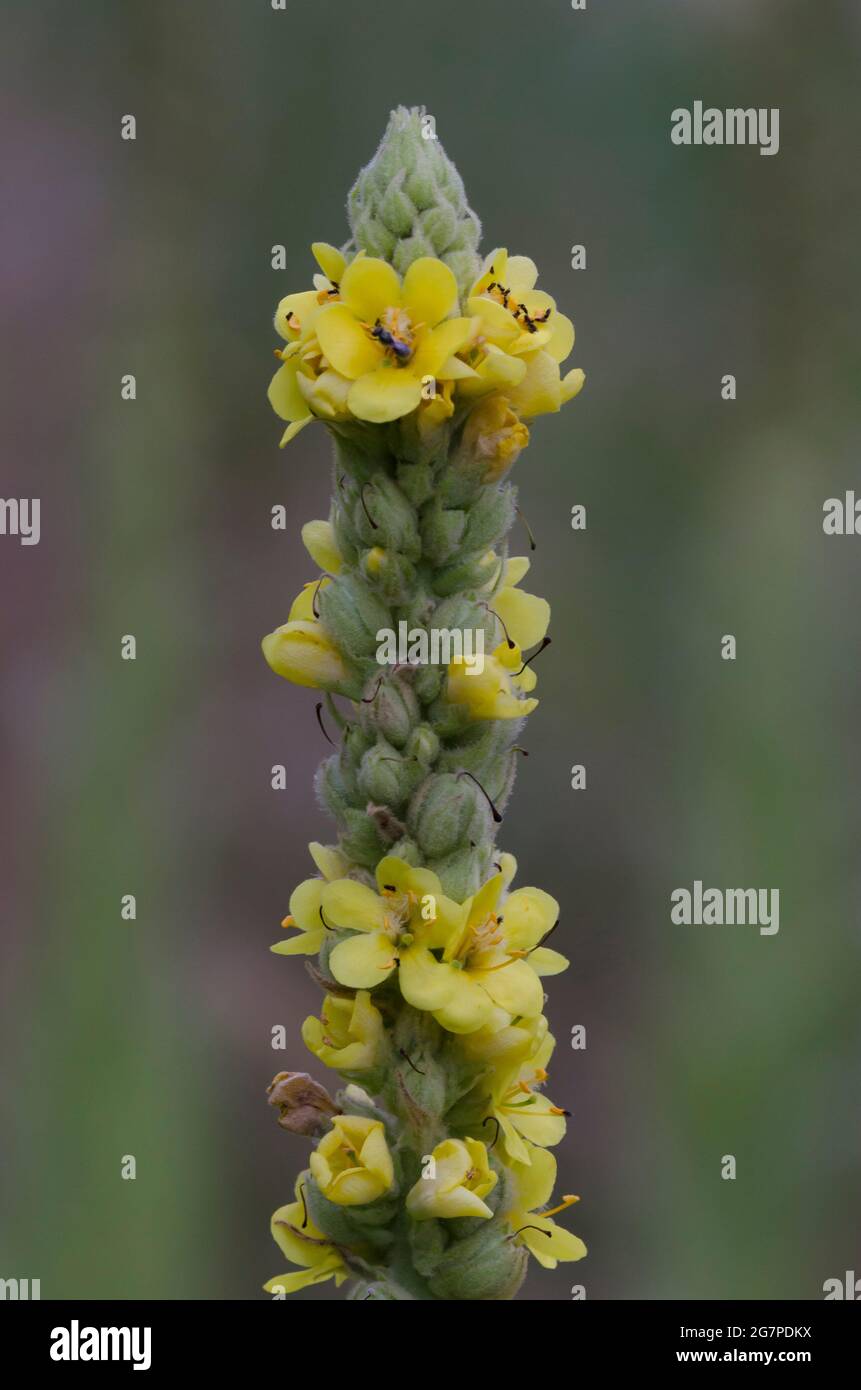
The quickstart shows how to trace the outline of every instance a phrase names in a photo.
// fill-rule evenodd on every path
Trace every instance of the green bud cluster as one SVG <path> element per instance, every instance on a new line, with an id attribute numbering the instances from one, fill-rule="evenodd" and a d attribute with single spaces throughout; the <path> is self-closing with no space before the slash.
<path id="1" fill-rule="evenodd" d="M 388 451 L 369 462 L 359 439 L 351 441 L 345 427 L 340 434 L 331 522 L 344 562 L 341 571 L 319 591 L 319 619 L 354 673 L 358 717 L 345 727 L 341 746 L 321 767 L 316 786 L 321 801 L 340 827 L 342 847 L 356 870 L 371 874 L 382 855 L 390 853 L 436 871 L 447 894 L 461 902 L 493 872 L 494 832 L 513 785 L 519 720 L 477 721 L 444 698 L 444 665 L 379 665 L 380 632 L 426 633 L 430 653 L 435 632 L 481 630 L 486 655 L 503 639 L 484 587 L 502 565 L 499 554 L 490 567 L 487 557 L 503 540 L 515 514 L 512 484 L 466 483 L 450 466 L 448 448 L 438 448 L 432 462 L 414 462 L 404 430 L 389 426 Z M 459 432 L 456 421 L 445 429 L 448 442 Z"/>
<path id="2" fill-rule="evenodd" d="M 452 269 L 463 295 L 476 274 L 481 227 L 477 216 L 468 205 L 462 179 L 436 137 L 433 119 L 417 109 L 399 108 L 393 112 L 377 154 L 358 176 L 348 200 L 348 217 L 355 248 L 391 262 L 401 275 L 419 257 L 434 256 L 444 261 Z"/>

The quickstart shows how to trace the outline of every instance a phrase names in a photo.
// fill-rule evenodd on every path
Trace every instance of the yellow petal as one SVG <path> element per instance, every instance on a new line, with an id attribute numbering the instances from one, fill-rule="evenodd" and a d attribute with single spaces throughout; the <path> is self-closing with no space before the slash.
<path id="1" fill-rule="evenodd" d="M 422 399 L 421 380 L 410 371 L 393 366 L 382 366 L 377 370 L 372 370 L 355 381 L 348 398 L 349 408 L 357 418 L 374 423 L 385 423 L 402 417 L 417 408 Z"/>
<path id="2" fill-rule="evenodd" d="M 496 1111 L 494 1115 L 499 1122 L 503 1137 L 506 1154 L 511 1160 L 528 1165 L 530 1161 L 530 1148 L 518 1133 L 509 1115 Z"/>
<path id="3" fill-rule="evenodd" d="M 457 977 L 461 974 L 453 966 L 437 961 L 429 949 L 418 944 L 401 951 L 400 975 L 399 979 L 402 996 L 411 1005 L 419 1010 L 432 1012 L 440 1009 L 451 999 L 457 988 Z"/>
<path id="4" fill-rule="evenodd" d="M 380 931 L 385 926 L 386 914 L 385 903 L 374 890 L 366 885 L 350 879 L 338 879 L 324 886 L 322 894 L 322 907 L 325 920 L 331 927 L 366 932 Z"/>
<path id="5" fill-rule="evenodd" d="M 336 284 L 340 282 L 346 263 L 343 254 L 336 248 L 324 242 L 316 242 L 311 245 L 312 254 L 323 272 L 330 281 Z"/>
<path id="6" fill-rule="evenodd" d="M 319 623 L 299 621 L 286 624 L 264 637 L 262 644 L 263 653 L 272 670 L 297 685 L 315 688 L 333 688 L 346 678 L 347 672 L 337 650 L 332 644 Z"/>
<path id="7" fill-rule="evenodd" d="M 529 1222 L 538 1226 L 539 1230 L 530 1229 L 524 1232 L 521 1238 L 523 1242 L 544 1267 L 553 1268 L 561 1261 L 576 1261 L 584 1257 L 587 1252 L 585 1244 L 578 1238 L 551 1220 L 544 1219 L 538 1214 L 532 1213 Z"/>
<path id="8" fill-rule="evenodd" d="M 557 951 L 544 947 L 539 947 L 529 952 L 528 963 L 539 977 L 553 976 L 562 973 L 570 964 L 569 960 Z"/>
<path id="9" fill-rule="evenodd" d="M 291 423 L 284 432 L 279 443 L 279 448 L 283 448 L 307 425 L 313 420 L 313 416 L 310 412 L 307 416 L 300 420 Z"/>
<path id="10" fill-rule="evenodd" d="M 533 950 L 559 920 L 559 904 L 553 897 L 542 890 L 534 887 L 525 887 L 516 890 L 508 896 L 504 905 L 505 945 L 516 950 Z"/>
<path id="11" fill-rule="evenodd" d="M 419 898 L 429 895 L 439 899 L 442 895 L 442 888 L 439 878 L 430 870 L 413 866 L 395 856 L 386 856 L 378 863 L 375 873 L 377 883 L 381 891 L 385 889 L 399 893 L 413 893 Z"/>
<path id="12" fill-rule="evenodd" d="M 538 270 L 534 261 L 529 257 L 518 255 L 508 257 L 505 273 L 505 284 L 514 294 L 515 298 L 520 299 L 525 292 L 533 289 L 538 278 Z"/>
<path id="13" fill-rule="evenodd" d="M 476 296 L 468 298 L 466 309 L 470 315 L 481 317 L 483 330 L 490 339 L 500 347 L 508 346 L 521 336 L 522 330 L 518 322 L 514 319 L 513 314 L 498 301 L 485 296 Z"/>
<path id="14" fill-rule="evenodd" d="M 558 363 L 545 351 L 539 351 L 527 359 L 527 371 L 521 383 L 508 393 L 511 406 L 522 418 L 530 418 L 537 415 L 556 412 L 561 408 L 562 392 Z"/>
<path id="15" fill-rule="evenodd" d="M 470 1033 L 484 1026 L 493 1014 L 493 1002 L 485 990 L 465 970 L 452 969 L 452 991 L 444 1006 L 434 1012 L 434 1017 L 448 1031 L 455 1033 Z"/>
<path id="16" fill-rule="evenodd" d="M 551 1147 L 560 1143 L 565 1136 L 567 1126 L 565 1116 L 551 1113 L 547 1102 L 542 1099 L 533 1106 L 525 1106 L 515 1111 L 509 1110 L 507 1117 L 514 1125 L 522 1136 L 532 1144 L 538 1147 Z"/>
<path id="17" fill-rule="evenodd" d="M 274 319 L 274 325 L 279 334 L 289 342 L 296 342 L 307 333 L 310 325 L 319 308 L 317 297 L 315 291 L 305 291 L 287 295 L 279 302 Z"/>
<path id="18" fill-rule="evenodd" d="M 536 1017 L 542 1012 L 544 997 L 539 978 L 525 960 L 515 959 L 502 968 L 495 970 L 484 970 L 471 972 L 476 980 L 497 1006 L 503 1009 L 513 1017 Z"/>
<path id="19" fill-rule="evenodd" d="M 400 281 L 393 267 L 381 259 L 366 256 L 356 258 L 345 269 L 340 280 L 340 292 L 343 303 L 360 319 L 372 325 L 390 307 L 399 307 L 402 301 Z"/>
<path id="20" fill-rule="evenodd" d="M 379 365 L 384 355 L 382 346 L 371 336 L 345 304 L 335 303 L 322 310 L 316 321 L 316 333 L 322 352 L 338 373 L 351 380 L 355 380 Z"/>
<path id="21" fill-rule="evenodd" d="M 514 587 L 523 581 L 531 566 L 531 561 L 526 557 L 510 557 L 506 563 L 503 575 L 503 587 Z"/>
<path id="22" fill-rule="evenodd" d="M 277 1276 L 266 1282 L 263 1286 L 264 1291 L 275 1296 L 296 1292 L 306 1287 L 323 1282 L 334 1277 L 339 1284 L 345 1276 L 344 1266 L 338 1255 L 334 1254 L 325 1263 L 321 1263 L 314 1268 L 292 1272 Z"/>
<path id="23" fill-rule="evenodd" d="M 546 349 L 557 362 L 561 363 L 569 356 L 573 348 L 575 340 L 575 332 L 573 322 L 564 315 L 558 313 L 552 317 L 549 326 L 552 333 Z"/>
<path id="24" fill-rule="evenodd" d="M 333 950 L 329 959 L 329 967 L 335 979 L 340 983 L 355 989 L 371 989 L 381 984 L 390 975 L 396 964 L 392 942 L 384 933 L 375 932 L 360 934 L 341 941 Z"/>
<path id="25" fill-rule="evenodd" d="M 323 579 L 306 583 L 291 607 L 288 617 L 288 622 L 301 621 L 312 623 L 317 620 L 318 615 L 315 611 L 318 590 L 332 581 Z"/>
<path id="26" fill-rule="evenodd" d="M 527 1167 L 522 1169 L 519 1165 L 513 1170 L 518 1196 L 518 1205 L 526 1212 L 531 1213 L 550 1202 L 557 1176 L 557 1165 L 555 1157 L 545 1149 L 535 1149 L 531 1155 L 532 1163 Z"/>
<path id="27" fill-rule="evenodd" d="M 523 650 L 527 650 L 541 642 L 547 631 L 550 620 L 550 605 L 544 598 L 509 587 L 501 590 L 491 602 L 491 606 L 503 622 L 507 635 Z"/>
<path id="28" fill-rule="evenodd" d="M 402 294 L 403 304 L 409 314 L 414 326 L 424 324 L 432 327 L 445 319 L 457 304 L 458 294 L 456 279 L 450 268 L 441 261 L 431 257 L 423 257 L 413 262 L 408 269 L 404 278 Z"/>
<path id="29" fill-rule="evenodd" d="M 393 1162 L 386 1141 L 383 1125 L 378 1122 L 369 1131 L 361 1147 L 360 1156 L 363 1165 L 379 1178 L 385 1191 L 392 1186 L 394 1179 Z"/>
<path id="30" fill-rule="evenodd" d="M 330 522 L 322 520 L 307 521 L 302 527 L 301 534 L 303 544 L 311 557 L 320 569 L 333 575 L 339 572 L 343 562 L 335 540 L 334 530 Z"/>
<path id="31" fill-rule="evenodd" d="M 581 368 L 574 368 L 566 374 L 562 381 L 561 386 L 563 404 L 576 397 L 582 389 L 585 382 L 585 374 Z"/>
<path id="32" fill-rule="evenodd" d="M 470 294 L 475 295 L 482 293 L 491 282 L 506 282 L 508 254 L 506 248 L 496 248 L 484 260 L 481 274 L 472 289 Z"/>
<path id="33" fill-rule="evenodd" d="M 299 929 L 308 932 L 316 932 L 324 930 L 320 912 L 324 882 L 317 877 L 301 882 L 292 892 L 289 901 L 289 912 Z"/>
<path id="34" fill-rule="evenodd" d="M 461 350 L 474 335 L 478 320 L 470 317 L 459 317 L 447 321 L 423 336 L 415 353 L 411 366 L 412 371 L 419 376 L 429 375 L 437 377 L 442 366 L 450 356 Z"/>
<path id="35" fill-rule="evenodd" d="M 307 376 L 303 373 L 297 374 L 297 384 L 301 393 L 315 414 L 323 418 L 330 419 L 347 415 L 348 411 L 347 403 L 351 383 L 348 378 L 331 369 L 327 369 L 316 376 Z"/>
<path id="36" fill-rule="evenodd" d="M 323 878 L 328 882 L 345 876 L 349 866 L 349 862 L 344 854 L 339 850 L 333 847 L 325 846 L 318 842 L 311 842 L 308 847 L 310 855 Z"/>
<path id="37" fill-rule="evenodd" d="M 273 409 L 283 420 L 294 422 L 309 417 L 311 413 L 310 408 L 297 384 L 297 373 L 299 369 L 298 359 L 293 357 L 282 365 L 271 380 L 268 390 L 268 398 Z"/>

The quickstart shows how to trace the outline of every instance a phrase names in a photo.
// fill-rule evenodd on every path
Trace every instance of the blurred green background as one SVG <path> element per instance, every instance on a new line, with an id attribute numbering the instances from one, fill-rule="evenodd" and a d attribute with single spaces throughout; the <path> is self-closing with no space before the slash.
<path id="1" fill-rule="evenodd" d="M 528 586 L 552 600 L 554 646 L 539 661 L 540 701 L 501 843 L 518 854 L 521 876 L 558 896 L 571 972 L 551 984 L 549 1015 L 559 1041 L 550 1094 L 574 1113 L 560 1157 L 560 1190 L 583 1198 L 568 1222 L 591 1246 L 586 1263 L 530 1275 L 524 1297 L 566 1299 L 575 1281 L 593 1298 L 821 1298 L 823 1280 L 859 1267 L 859 584 L 861 539 L 823 537 L 822 502 L 859 484 L 860 13 L 856 1 L 594 0 L 579 14 L 564 0 L 292 1 L 281 14 L 265 0 L 7 0 L 2 12 L 4 219 L 3 495 L 42 498 L 41 544 L 2 539 L 2 1169 L 0 1277 L 41 1278 L 43 1298 L 254 1299 L 283 1262 L 268 1234 L 269 1213 L 290 1196 L 303 1149 L 274 1124 L 264 1087 L 282 1066 L 307 1066 L 298 1026 L 320 997 L 300 964 L 268 955 L 293 884 L 309 872 L 306 841 L 329 835 L 310 788 L 324 751 L 312 696 L 272 677 L 258 649 L 310 571 L 297 537 L 302 521 L 326 514 L 330 481 L 325 431 L 308 431 L 283 454 L 266 400 L 276 300 L 308 280 L 310 241 L 345 239 L 344 196 L 396 103 L 425 104 L 485 226 L 485 243 L 530 254 L 579 331 L 573 360 L 589 377 L 579 402 L 537 426 L 516 478 L 538 545 Z M 781 108 L 781 151 L 672 146 L 670 111 L 695 102 Z M 693 882 L 781 889 L 781 932 L 670 925 L 669 893 Z M 272 1052 L 269 1029 L 286 1024 L 293 1051 Z M 289 790 L 273 793 L 268 770 L 285 762 Z M 719 660 L 722 634 L 736 634 L 738 661 Z M 738 401 L 721 401 L 720 377 L 737 374 Z M 588 507 L 588 531 L 570 531 L 572 504 Z M 570 790 L 571 764 L 587 765 L 587 791 Z M 138 400 L 121 402 L 120 377 L 137 375 Z M 274 503 L 288 507 L 287 534 L 268 525 Z M 119 918 L 124 893 L 137 894 L 137 922 Z M 137 142 L 120 141 L 123 114 L 137 116 Z M 137 636 L 137 662 L 119 660 L 125 633 Z M 269 266 L 275 242 L 287 244 L 287 272 Z M 587 1026 L 586 1052 L 567 1046 L 573 1025 Z M 572 244 L 587 246 L 587 270 L 570 269 Z M 732 1153 L 739 1178 L 721 1181 L 721 1155 Z M 125 1154 L 137 1158 L 136 1181 L 120 1178 Z"/>

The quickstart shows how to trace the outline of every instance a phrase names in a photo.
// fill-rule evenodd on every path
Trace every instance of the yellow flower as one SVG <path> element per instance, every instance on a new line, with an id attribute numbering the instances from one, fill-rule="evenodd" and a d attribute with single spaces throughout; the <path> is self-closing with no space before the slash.
<path id="1" fill-rule="evenodd" d="M 525 557 L 513 557 L 508 559 L 502 572 L 488 587 L 495 590 L 488 605 L 500 619 L 507 637 L 523 650 L 527 650 L 541 642 L 546 634 L 550 620 L 551 612 L 549 603 L 544 598 L 524 592 L 518 586 L 530 568 L 530 560 Z"/>
<path id="2" fill-rule="evenodd" d="M 539 272 L 530 257 L 509 256 L 503 247 L 490 254 L 466 304 L 469 312 L 482 320 L 472 354 L 467 358 L 479 380 L 466 380 L 459 389 L 468 396 L 488 383 L 504 392 L 514 412 L 522 419 L 557 410 L 580 391 L 585 378 L 581 369 L 573 369 L 562 379 L 559 367 L 573 349 L 575 335 L 572 321 L 559 312 L 552 297 L 534 288 Z M 514 369 L 510 359 L 519 360 L 519 370 Z"/>
<path id="3" fill-rule="evenodd" d="M 388 1192 L 394 1184 L 394 1170 L 381 1121 L 359 1116 L 343 1115 L 334 1117 L 331 1131 L 322 1139 L 310 1158 L 311 1172 L 322 1194 L 330 1201 L 343 1206 L 366 1205 Z"/>
<path id="4" fill-rule="evenodd" d="M 444 896 L 438 877 L 428 870 L 413 867 L 391 855 L 381 860 L 376 869 L 378 892 L 352 879 L 339 879 L 324 888 L 322 900 L 323 915 L 328 926 L 356 933 L 335 945 L 328 960 L 331 972 L 336 981 L 354 989 L 370 989 L 384 982 L 399 966 L 399 987 L 404 998 L 418 1008 L 427 1009 L 428 988 L 426 978 L 432 949 L 440 947 L 459 910 L 456 904 Z"/>
<path id="5" fill-rule="evenodd" d="M 539 888 L 523 888 L 507 897 L 500 911 L 500 899 L 506 884 L 501 872 L 487 881 L 480 890 L 460 907 L 458 918 L 449 926 L 440 959 L 425 950 L 421 975 L 417 971 L 410 1001 L 415 1007 L 429 1011 L 447 1031 L 467 1034 L 488 1026 L 501 1012 L 509 1018 L 538 1018 L 545 1000 L 539 976 L 541 967 L 565 967 L 564 958 L 538 946 L 558 920 L 558 903 Z"/>
<path id="6" fill-rule="evenodd" d="M 500 481 L 510 470 L 529 441 L 529 429 L 511 409 L 508 401 L 503 395 L 493 394 L 481 401 L 470 411 L 455 461 L 455 467 L 461 458 L 465 466 L 479 469 L 482 483 L 488 484 Z"/>
<path id="7" fill-rule="evenodd" d="M 454 355 L 470 340 L 475 326 L 471 318 L 449 318 L 458 301 L 456 278 L 443 262 L 424 256 L 411 264 L 402 283 L 396 271 L 387 262 L 360 254 L 345 270 L 340 281 L 340 302 L 324 307 L 314 321 L 314 329 L 324 357 L 339 376 L 352 382 L 345 403 L 356 418 L 375 423 L 391 422 L 417 409 L 423 398 L 423 382 L 451 380 L 471 376 L 471 369 Z"/>
<path id="8" fill-rule="evenodd" d="M 566 1132 L 565 1112 L 537 1093 L 538 1089 L 547 1079 L 546 1067 L 555 1046 L 555 1040 L 548 1032 L 531 1060 L 510 1062 L 498 1070 L 492 1082 L 490 1113 L 498 1122 L 507 1158 L 529 1165 L 533 1145 L 544 1149 L 560 1143 Z"/>
<path id="9" fill-rule="evenodd" d="M 323 359 L 315 334 L 315 324 L 323 308 L 339 298 L 338 281 L 345 265 L 342 253 L 324 243 L 314 243 L 312 251 L 324 274 L 314 276 L 314 289 L 291 294 L 281 300 L 275 314 L 275 327 L 287 344 L 287 348 L 275 351 L 282 364 L 271 381 L 268 394 L 270 402 L 277 415 L 290 423 L 281 440 L 282 447 L 314 418 L 335 419 L 347 416 L 346 399 L 351 384 L 337 375 Z"/>
<path id="10" fill-rule="evenodd" d="M 340 851 L 312 841 L 309 847 L 310 853 L 323 877 L 306 880 L 295 889 L 290 898 L 289 915 L 281 922 L 284 928 L 296 928 L 299 934 L 273 945 L 271 951 L 283 955 L 306 954 L 318 954 L 326 932 L 321 913 L 324 882 L 343 876 L 348 866 L 347 861 Z"/>
<path id="11" fill-rule="evenodd" d="M 486 257 L 480 276 L 472 288 L 468 301 L 470 312 L 482 316 L 482 327 L 499 346 L 510 352 L 523 353 L 546 347 L 559 362 L 569 355 L 574 343 L 574 328 L 569 318 L 559 312 L 553 297 L 534 288 L 539 275 L 536 265 L 528 256 L 509 256 L 505 248 L 497 248 Z"/>
<path id="12" fill-rule="evenodd" d="M 316 615 L 318 591 L 332 582 L 326 575 L 317 580 L 306 583 L 291 607 L 287 622 L 263 638 L 261 645 L 265 659 L 273 671 L 300 686 L 325 689 L 333 689 L 348 678 L 349 674 L 340 653 Z"/>
<path id="13" fill-rule="evenodd" d="M 334 1278 L 338 1287 L 349 1277 L 349 1271 L 338 1251 L 309 1219 L 302 1191 L 306 1175 L 302 1174 L 297 1180 L 295 1187 L 296 1201 L 281 1207 L 274 1213 L 271 1223 L 272 1235 L 284 1255 L 291 1263 L 300 1267 L 298 1272 L 287 1273 L 270 1279 L 264 1286 L 265 1291 L 272 1294 L 291 1293 L 308 1286 Z"/>
<path id="14" fill-rule="evenodd" d="M 309 1050 L 327 1066 L 345 1072 L 362 1071 L 374 1065 L 383 1035 L 382 1016 L 372 1003 L 368 991 L 359 990 L 353 998 L 340 998 L 327 993 L 321 1010 L 322 1020 L 310 1015 L 302 1025 L 302 1037 Z"/>
<path id="15" fill-rule="evenodd" d="M 486 1147 L 482 1142 L 467 1138 L 445 1140 L 433 1148 L 428 1176 L 420 1178 L 407 1195 L 406 1208 L 414 1220 L 442 1219 L 465 1217 L 489 1218 L 494 1214 L 483 1200 L 497 1184 L 497 1174 L 490 1169 Z"/>
<path id="16" fill-rule="evenodd" d="M 506 1214 L 506 1220 L 514 1232 L 517 1243 L 526 1247 L 545 1268 L 555 1268 L 560 1261 L 575 1261 L 585 1257 L 587 1250 L 582 1240 L 554 1222 L 551 1218 L 580 1200 L 574 1196 L 565 1196 L 559 1205 L 551 1210 L 542 1210 L 550 1200 L 556 1177 L 557 1167 L 555 1157 L 545 1149 L 536 1148 L 532 1151 L 530 1164 L 512 1163 L 508 1167 L 513 1180 L 514 1202 Z"/>
<path id="17" fill-rule="evenodd" d="M 524 667 L 520 646 L 503 641 L 490 655 L 485 657 L 482 671 L 470 666 L 460 658 L 449 664 L 445 698 L 451 703 L 465 706 L 473 718 L 498 720 L 521 718 L 531 713 L 539 703 L 535 698 L 520 699 L 520 693 L 533 689 L 537 679 L 530 667 Z"/>
<path id="18" fill-rule="evenodd" d="M 320 242 L 312 244 L 311 251 L 323 274 L 314 276 L 314 289 L 291 294 L 281 300 L 276 311 L 274 322 L 276 330 L 288 343 L 307 342 L 313 335 L 314 322 L 323 305 L 336 299 L 339 293 L 338 284 L 346 263 L 342 253 L 328 244 Z"/>

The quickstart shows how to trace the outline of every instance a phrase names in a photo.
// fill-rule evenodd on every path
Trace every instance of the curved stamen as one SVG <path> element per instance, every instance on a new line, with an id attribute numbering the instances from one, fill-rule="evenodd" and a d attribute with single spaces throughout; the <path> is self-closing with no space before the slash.
<path id="1" fill-rule="evenodd" d="M 489 795 L 478 779 L 469 771 L 462 769 L 457 775 L 458 779 L 463 776 L 469 777 L 478 786 L 488 803 L 495 823 L 500 824 L 503 819 Z"/>
<path id="2" fill-rule="evenodd" d="M 542 640 L 538 649 L 528 658 L 524 661 L 521 667 L 514 675 L 519 676 L 529 665 L 533 661 L 552 643 L 552 639 L 546 636 Z"/>
<path id="3" fill-rule="evenodd" d="M 322 716 L 323 702 L 316 703 L 315 710 L 318 723 L 325 737 L 332 747 L 336 747 L 337 746 L 329 735 L 325 727 Z"/>
<path id="4" fill-rule="evenodd" d="M 524 514 L 518 504 L 514 509 L 526 529 L 530 544 L 530 549 L 534 551 L 537 549 L 537 542 L 533 532 Z"/>
<path id="5" fill-rule="evenodd" d="M 482 1122 L 482 1127 L 488 1123 L 495 1123 L 496 1127 L 496 1133 L 493 1142 L 488 1146 L 491 1151 L 495 1146 L 499 1139 L 501 1131 L 501 1123 L 497 1116 L 492 1115 L 485 1118 Z"/>

